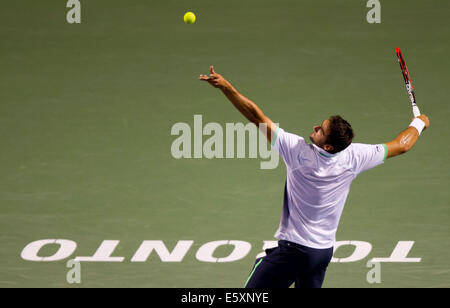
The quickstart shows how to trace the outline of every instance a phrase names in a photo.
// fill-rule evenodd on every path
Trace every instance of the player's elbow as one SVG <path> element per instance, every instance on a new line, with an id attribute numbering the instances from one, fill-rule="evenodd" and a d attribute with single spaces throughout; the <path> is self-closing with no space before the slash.
<path id="1" fill-rule="evenodd" d="M 253 110 L 251 114 L 250 121 L 254 123 L 257 126 L 261 125 L 260 124 L 265 122 L 265 118 L 266 118 L 264 114 L 259 110 Z"/>
<path id="2" fill-rule="evenodd" d="M 406 144 L 403 146 L 404 152 L 405 153 L 411 150 L 413 146 L 414 145 L 409 143 L 407 144 Z"/>
<path id="3" fill-rule="evenodd" d="M 387 144 L 388 152 L 387 158 L 388 156 L 388 158 L 400 155 L 405 153 L 409 151 L 411 147 L 409 145 L 402 143 L 397 140 L 395 140 Z"/>
<path id="4" fill-rule="evenodd" d="M 411 150 L 413 146 L 413 144 L 411 143 L 399 143 L 399 154 L 403 154 Z"/>
<path id="5" fill-rule="evenodd" d="M 404 154 L 409 150 L 404 146 L 402 146 L 398 148 L 396 155 L 400 155 Z"/>

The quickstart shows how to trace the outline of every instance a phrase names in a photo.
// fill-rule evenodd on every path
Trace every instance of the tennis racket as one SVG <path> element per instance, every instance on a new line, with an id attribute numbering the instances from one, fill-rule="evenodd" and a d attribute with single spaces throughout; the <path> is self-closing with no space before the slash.
<path id="1" fill-rule="evenodd" d="M 410 77 L 406 64 L 401 51 L 399 47 L 397 47 L 396 50 L 397 57 L 401 68 L 406 87 L 410 100 L 411 100 L 414 117 L 418 117 L 421 114 L 416 102 L 414 90 Z"/>

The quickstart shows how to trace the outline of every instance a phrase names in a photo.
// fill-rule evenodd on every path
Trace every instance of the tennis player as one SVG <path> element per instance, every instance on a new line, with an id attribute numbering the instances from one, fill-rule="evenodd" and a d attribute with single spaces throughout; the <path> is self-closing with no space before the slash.
<path id="1" fill-rule="evenodd" d="M 295 282 L 295 287 L 321 288 L 327 267 L 332 258 L 337 228 L 352 181 L 361 173 L 383 163 L 385 159 L 405 153 L 413 147 L 422 131 L 429 126 L 429 119 L 424 115 L 414 118 L 409 126 L 390 142 L 375 145 L 356 143 L 352 143 L 353 133 L 351 125 L 340 116 L 331 116 L 313 129 L 309 138 L 312 144 L 307 144 L 304 138 L 287 132 L 273 123 L 260 109 L 256 104 L 241 94 L 211 66 L 209 75 L 200 75 L 199 79 L 206 81 L 213 86 L 220 89 L 236 108 L 251 122 L 260 127 L 284 161 L 287 169 L 287 176 L 284 193 L 284 201 L 280 225 L 275 235 L 278 240 L 278 247 L 266 250 L 266 257 L 257 259 L 245 285 L 248 288 L 288 288 Z"/>

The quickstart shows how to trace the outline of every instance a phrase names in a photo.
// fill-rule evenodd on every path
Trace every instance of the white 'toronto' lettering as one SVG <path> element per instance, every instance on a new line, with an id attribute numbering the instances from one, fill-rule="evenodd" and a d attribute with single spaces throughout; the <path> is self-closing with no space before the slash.
<path id="1" fill-rule="evenodd" d="M 92 262 L 123 262 L 124 258 L 125 257 L 111 257 L 111 255 L 114 251 L 120 241 L 116 240 L 104 240 L 93 256 L 85 256 L 77 257 L 76 256 L 75 261 Z"/>
<path id="2" fill-rule="evenodd" d="M 59 261 L 68 258 L 76 249 L 77 245 L 74 241 L 61 239 L 43 239 L 45 240 L 40 240 L 29 243 L 22 251 L 21 254 L 22 259 L 29 261 Z M 38 256 L 39 251 L 46 245 L 53 245 L 56 244 L 60 246 L 57 252 L 51 256 L 43 257 Z"/>
<path id="3" fill-rule="evenodd" d="M 391 254 L 392 255 L 388 258 L 374 258 L 370 261 L 374 263 L 379 262 L 404 262 L 408 263 L 415 262 L 421 262 L 421 258 L 409 258 L 407 257 L 414 243 L 414 241 L 399 241 Z"/>
<path id="4" fill-rule="evenodd" d="M 341 263 L 352 262 L 360 261 L 368 256 L 372 249 L 372 245 L 370 243 L 363 241 L 338 241 L 335 243 L 334 250 L 334 254 L 340 246 L 351 245 L 355 247 L 355 249 L 351 255 L 345 258 L 332 258 L 331 262 L 337 262 Z"/>
<path id="5" fill-rule="evenodd" d="M 73 254 L 77 247 L 77 243 L 71 240 L 59 239 L 45 239 L 31 242 L 25 246 L 21 253 L 21 259 L 28 261 L 40 262 L 53 261 L 59 261 L 67 258 Z M 209 262 L 216 263 L 237 261 L 246 257 L 251 249 L 251 244 L 245 241 L 233 240 L 209 241 L 201 246 L 196 253 L 196 259 L 202 262 Z M 180 240 L 170 252 L 162 240 L 152 240 L 150 241 L 143 241 L 131 259 L 131 262 L 146 262 L 154 250 L 162 262 L 181 262 L 191 248 L 194 242 L 193 240 Z M 100 245 L 94 255 L 90 256 L 78 256 L 74 260 L 78 262 L 123 262 L 126 257 L 111 257 L 120 241 L 118 240 L 104 240 Z M 334 254 L 341 247 L 349 245 L 354 247 L 353 251 L 349 256 L 342 258 L 332 258 L 331 262 L 343 263 L 360 261 L 368 256 L 372 249 L 372 245 L 368 242 L 362 241 L 336 241 L 334 248 Z M 373 263 L 388 262 L 421 262 L 421 258 L 409 258 L 408 255 L 414 244 L 414 241 L 399 241 L 388 258 L 374 258 L 369 261 Z M 216 249 L 226 245 L 233 245 L 233 250 L 228 256 L 219 258 L 214 256 Z M 55 245 L 59 245 L 58 250 L 50 256 L 39 256 L 41 249 L 48 245 Z M 263 241 L 263 250 L 277 246 L 277 241 Z M 258 258 L 263 257 L 266 253 L 262 252 L 255 257 Z"/>
<path id="6" fill-rule="evenodd" d="M 220 240 L 222 241 L 217 241 L 209 242 L 200 247 L 196 255 L 197 260 L 204 262 L 219 263 L 231 262 L 239 260 L 245 257 L 249 252 L 251 248 L 251 244 L 247 242 L 243 241 L 229 240 L 231 241 L 224 240 Z M 229 256 L 222 258 L 217 258 L 213 257 L 214 252 L 218 247 L 223 245 L 234 245 L 234 248 L 232 252 Z"/>
<path id="7" fill-rule="evenodd" d="M 143 241 L 141 245 L 134 255 L 131 260 L 133 262 L 145 262 L 153 250 L 155 251 L 163 262 L 181 262 L 189 249 L 192 245 L 194 241 L 190 240 L 184 240 L 179 241 L 171 253 L 167 248 L 161 240 L 156 240 L 154 241 Z"/>

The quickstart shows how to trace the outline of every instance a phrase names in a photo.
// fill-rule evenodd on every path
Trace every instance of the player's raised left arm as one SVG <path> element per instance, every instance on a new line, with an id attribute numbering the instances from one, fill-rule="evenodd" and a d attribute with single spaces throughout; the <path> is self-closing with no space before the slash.
<path id="1" fill-rule="evenodd" d="M 266 136 L 270 143 L 272 142 L 272 138 L 275 134 L 276 126 L 262 111 L 255 103 L 243 95 L 233 87 L 231 83 L 226 80 L 223 76 L 215 72 L 212 65 L 210 68 L 210 75 L 200 75 L 199 79 L 206 81 L 214 87 L 219 88 L 235 107 L 251 122 L 260 127 L 260 124 L 265 124 L 266 129 L 263 132 Z"/>
<path id="2" fill-rule="evenodd" d="M 419 132 L 417 128 L 413 126 L 409 126 L 409 127 L 400 133 L 398 135 L 395 139 L 387 143 L 386 144 L 388 153 L 387 154 L 387 158 L 393 157 L 408 152 L 414 145 L 417 141 L 419 136 Z M 426 129 L 429 125 L 429 120 L 427 116 L 423 114 L 416 118 L 419 119 L 424 123 L 423 129 Z"/>

